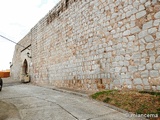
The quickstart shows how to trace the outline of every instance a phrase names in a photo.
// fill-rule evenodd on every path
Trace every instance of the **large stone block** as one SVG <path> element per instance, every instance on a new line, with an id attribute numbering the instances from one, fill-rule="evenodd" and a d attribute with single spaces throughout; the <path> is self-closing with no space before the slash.
<path id="1" fill-rule="evenodd" d="M 150 90 L 152 88 L 149 86 L 144 86 L 144 90 Z"/>
<path id="2" fill-rule="evenodd" d="M 140 90 L 144 90 L 143 89 L 142 85 L 136 85 L 136 89 Z"/>
<path id="3" fill-rule="evenodd" d="M 138 70 L 137 67 L 138 66 L 128 66 L 128 71 L 131 72 L 136 72 Z"/>
<path id="4" fill-rule="evenodd" d="M 146 63 L 146 68 L 149 70 L 153 69 L 152 68 L 152 63 L 148 63 L 147 65 Z"/>
<path id="5" fill-rule="evenodd" d="M 150 35 L 149 35 L 145 37 L 145 41 L 148 42 L 153 42 L 154 40 L 154 38 Z"/>
<path id="6" fill-rule="evenodd" d="M 158 77 L 159 75 L 159 71 L 157 70 L 151 70 L 150 72 L 150 76 L 153 77 Z"/>
<path id="7" fill-rule="evenodd" d="M 133 80 L 134 84 L 137 84 L 135 85 L 140 84 L 141 86 L 142 82 L 142 79 L 141 78 L 137 78 Z"/>
<path id="8" fill-rule="evenodd" d="M 129 34 L 131 33 L 130 30 L 127 30 L 123 32 L 123 36 L 131 35 Z"/>
<path id="9" fill-rule="evenodd" d="M 156 34 L 156 38 L 157 40 L 160 39 L 160 32 L 157 32 Z"/>
<path id="10" fill-rule="evenodd" d="M 155 27 L 148 29 L 148 33 L 151 34 L 152 34 L 157 32 L 157 28 Z"/>
<path id="11" fill-rule="evenodd" d="M 144 24 L 143 25 L 142 29 L 145 30 L 152 27 L 153 25 L 153 20 L 152 20 L 148 22 L 147 22 Z"/>
<path id="12" fill-rule="evenodd" d="M 146 11 L 144 10 L 142 11 L 141 11 L 137 13 L 136 14 L 136 18 L 138 19 L 146 15 Z"/>
<path id="13" fill-rule="evenodd" d="M 127 67 L 122 67 L 121 70 L 121 72 L 127 72 Z"/>
<path id="14" fill-rule="evenodd" d="M 141 72 L 141 76 L 142 78 L 146 78 L 149 77 L 149 73 L 148 70 L 143 71 Z"/>
<path id="15" fill-rule="evenodd" d="M 138 10 L 140 11 L 145 10 L 145 6 L 144 5 L 140 5 Z"/>
<path id="16" fill-rule="evenodd" d="M 160 11 L 158 12 L 153 16 L 157 19 L 159 19 L 160 17 Z"/>
<path id="17" fill-rule="evenodd" d="M 145 4 L 145 7 L 149 7 L 151 4 L 150 0 L 149 2 L 148 0 Z"/>
<path id="18" fill-rule="evenodd" d="M 142 38 L 148 35 L 148 34 L 147 30 L 144 30 L 142 31 L 138 34 L 139 39 L 140 38 Z"/>
<path id="19" fill-rule="evenodd" d="M 160 55 L 160 48 L 157 48 L 157 55 Z"/>
<path id="20" fill-rule="evenodd" d="M 159 55 L 156 59 L 156 62 L 160 63 L 160 57 Z"/>
<path id="21" fill-rule="evenodd" d="M 133 28 L 131 28 L 131 34 L 135 34 L 140 32 L 141 31 L 139 27 L 137 26 Z"/>
<path id="22" fill-rule="evenodd" d="M 137 52 L 138 53 L 133 53 L 132 57 L 133 59 L 137 58 L 141 58 L 141 53 Z"/>
<path id="23" fill-rule="evenodd" d="M 145 70 L 145 65 L 139 65 L 138 70 L 141 70 L 139 71 L 144 70 Z"/>
<path id="24" fill-rule="evenodd" d="M 141 3 L 144 3 L 148 0 L 140 0 Z"/>
<path id="25" fill-rule="evenodd" d="M 146 49 L 150 49 L 154 48 L 154 44 L 153 43 L 149 43 L 146 45 Z"/>
<path id="26" fill-rule="evenodd" d="M 148 78 L 144 78 L 143 80 L 143 84 L 146 86 L 148 86 L 149 85 Z"/>

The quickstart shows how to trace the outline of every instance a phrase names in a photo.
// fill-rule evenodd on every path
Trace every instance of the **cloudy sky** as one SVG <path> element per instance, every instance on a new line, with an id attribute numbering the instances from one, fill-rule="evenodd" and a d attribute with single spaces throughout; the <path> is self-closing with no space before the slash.
<path id="1" fill-rule="evenodd" d="M 20 41 L 40 19 L 44 17 L 60 0 L 0 0 L 0 35 L 2 35 L 16 42 Z M 6 40 L 1 37 L 0 38 L 0 70 L 10 69 L 9 68 L 9 62 L 11 62 L 13 56 L 15 44 Z"/>

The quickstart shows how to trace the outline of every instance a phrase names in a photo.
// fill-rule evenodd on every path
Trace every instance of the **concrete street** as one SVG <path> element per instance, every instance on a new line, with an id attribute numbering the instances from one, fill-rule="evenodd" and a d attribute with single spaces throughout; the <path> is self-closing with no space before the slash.
<path id="1" fill-rule="evenodd" d="M 0 92 L 0 120 L 53 120 L 136 120 L 137 118 L 136 119 L 127 117 L 125 113 L 122 113 L 118 111 L 108 107 L 104 104 L 88 98 L 72 94 L 66 92 L 62 92 L 49 88 L 37 86 L 35 86 L 31 84 L 21 84 L 17 82 L 18 83 L 11 83 L 13 84 L 5 83 L 2 92 Z"/>

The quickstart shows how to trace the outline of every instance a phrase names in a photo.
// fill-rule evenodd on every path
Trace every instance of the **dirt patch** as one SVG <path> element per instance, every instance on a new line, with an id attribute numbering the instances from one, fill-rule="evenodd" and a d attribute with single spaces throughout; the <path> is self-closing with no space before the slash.
<path id="1" fill-rule="evenodd" d="M 12 104 L 1 101 L 0 102 L 0 120 L 5 120 L 9 118 L 13 118 L 18 120 L 19 119 L 20 120 L 20 116 L 17 108 Z"/>
<path id="2" fill-rule="evenodd" d="M 111 90 L 107 90 L 109 91 L 104 91 L 98 92 L 90 96 L 94 99 L 105 102 L 112 105 L 128 111 L 137 114 L 154 114 L 159 116 L 160 118 L 160 93 L 156 92 L 136 91 L 125 91 Z M 151 118 L 151 120 L 157 120 L 157 118 Z"/>

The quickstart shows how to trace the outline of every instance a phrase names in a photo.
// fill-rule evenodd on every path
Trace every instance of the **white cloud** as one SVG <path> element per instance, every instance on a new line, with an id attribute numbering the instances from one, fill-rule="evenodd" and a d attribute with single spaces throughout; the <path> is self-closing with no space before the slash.
<path id="1" fill-rule="evenodd" d="M 7 37 L 16 42 L 20 41 L 20 39 L 22 39 L 38 21 L 46 15 L 60 0 L 1 0 L 0 3 L 0 35 L 3 35 Z M 0 38 L 0 56 L 1 54 L 0 63 L 0 70 L 3 69 L 8 69 L 9 67 L 9 62 L 11 62 L 13 56 L 15 44 L 12 43 L 2 38 Z"/>

